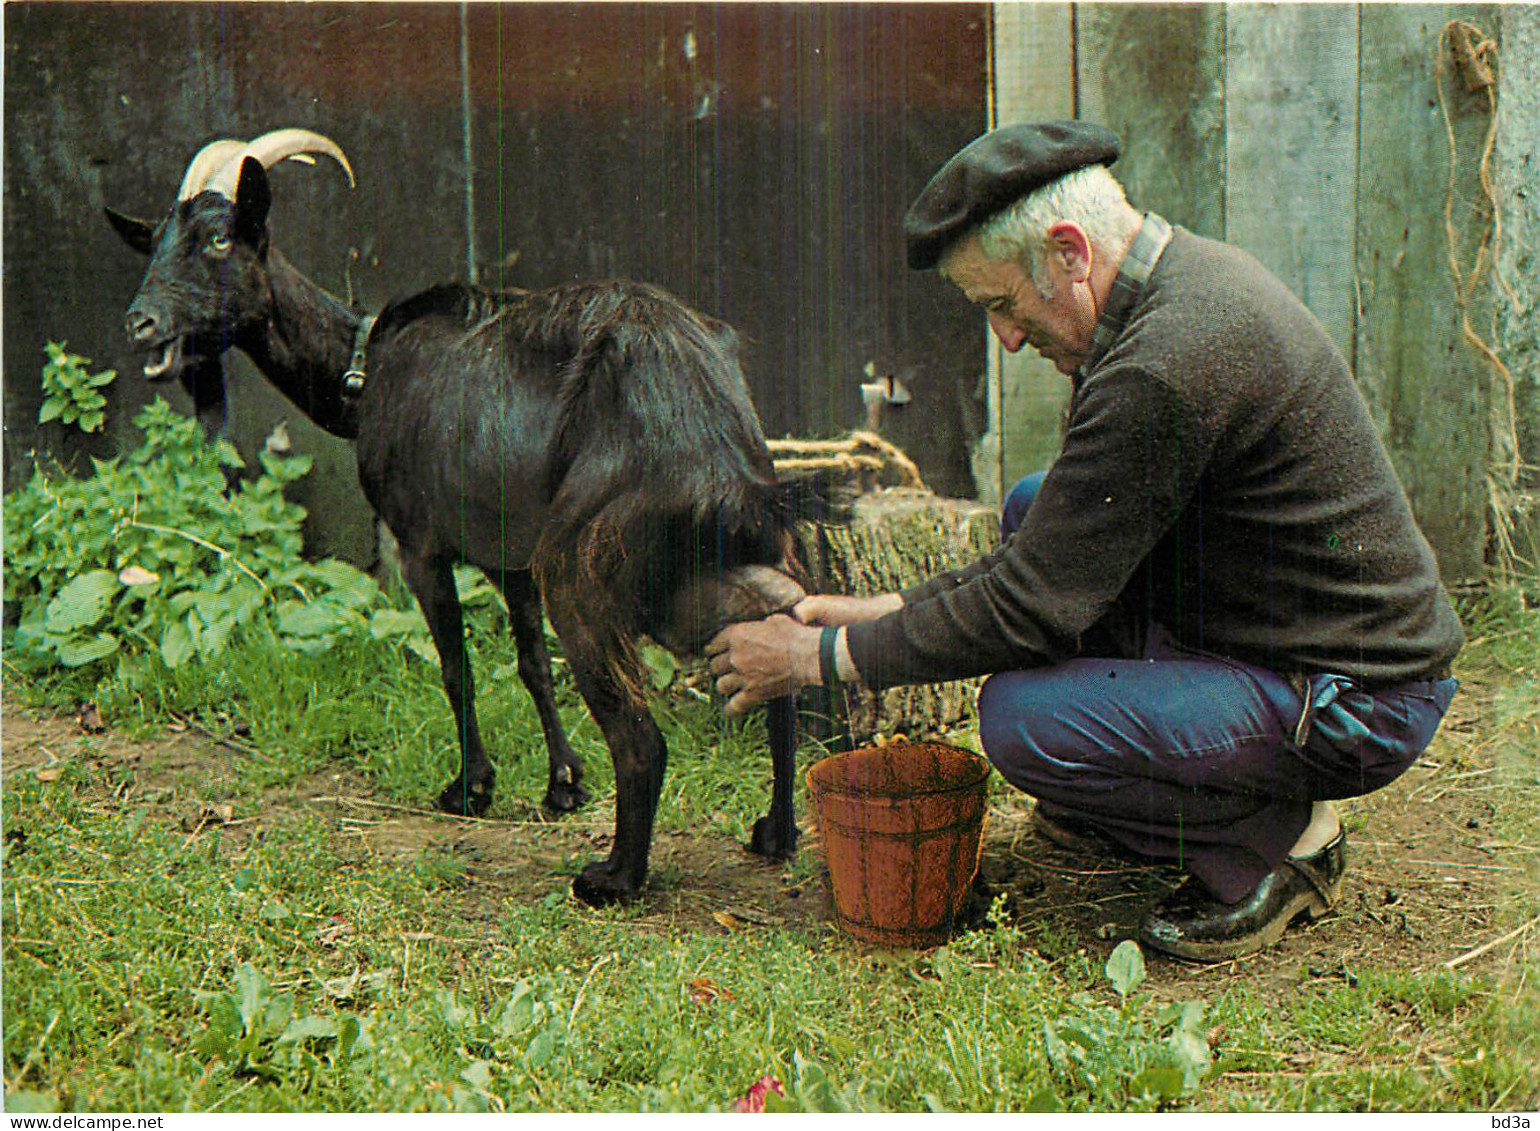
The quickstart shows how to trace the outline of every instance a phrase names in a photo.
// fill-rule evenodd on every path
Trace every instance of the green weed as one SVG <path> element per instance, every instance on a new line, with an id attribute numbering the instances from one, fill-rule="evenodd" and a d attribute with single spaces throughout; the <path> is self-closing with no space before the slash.
<path id="1" fill-rule="evenodd" d="M 9 662 L 28 670 L 100 667 L 111 659 L 127 677 L 154 678 L 156 669 L 219 661 L 237 636 L 260 636 L 286 652 L 317 654 L 347 635 L 416 640 L 423 631 L 408 611 L 390 607 L 371 578 L 348 564 L 333 560 L 314 563 L 304 559 L 300 530 L 306 512 L 284 498 L 284 487 L 309 471 L 309 457 L 280 458 L 262 453 L 263 474 L 227 494 L 224 471 L 241 463 L 227 442 L 206 443 L 197 424 L 158 400 L 135 417 L 145 442 L 123 457 L 94 461 L 94 475 L 84 479 L 39 464 L 28 483 L 5 499 L 5 599 L 18 619 L 14 630 L 7 629 Z"/>
<path id="2" fill-rule="evenodd" d="M 48 342 L 44 348 L 48 359 L 42 370 L 43 397 L 38 418 L 40 424 L 56 420 L 89 433 L 100 430 L 105 420 L 106 397 L 99 391 L 115 380 L 117 374 L 113 369 L 89 373 L 90 359 L 68 353 L 64 343 Z"/>

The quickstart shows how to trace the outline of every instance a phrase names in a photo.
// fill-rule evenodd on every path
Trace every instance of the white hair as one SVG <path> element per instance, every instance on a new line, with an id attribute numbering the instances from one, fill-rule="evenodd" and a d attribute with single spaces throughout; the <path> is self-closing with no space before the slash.
<path id="1" fill-rule="evenodd" d="M 1013 260 L 1027 268 L 1040 292 L 1051 298 L 1044 260 L 1049 231 L 1055 223 L 1070 222 L 1080 226 L 1095 248 L 1123 250 L 1138 230 L 1142 217 L 1130 207 L 1122 186 L 1104 165 L 1079 168 L 1029 193 L 985 221 L 977 231 L 981 252 L 990 259 Z"/>

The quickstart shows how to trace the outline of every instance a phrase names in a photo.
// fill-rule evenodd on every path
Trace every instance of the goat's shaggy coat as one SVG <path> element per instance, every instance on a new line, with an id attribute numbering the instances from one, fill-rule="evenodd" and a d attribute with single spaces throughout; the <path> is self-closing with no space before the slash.
<path id="1" fill-rule="evenodd" d="M 438 802 L 451 812 L 483 813 L 490 801 L 494 773 L 480 738 L 453 566 L 464 561 L 484 570 L 507 597 L 521 677 L 536 703 L 551 759 L 546 805 L 564 811 L 583 802 L 582 769 L 556 712 L 542 625 L 542 597 L 579 689 L 608 742 L 617 775 L 617 830 L 610 858 L 585 868 L 573 888 L 594 905 L 636 896 L 642 885 L 666 757 L 665 741 L 645 707 L 636 644 L 649 634 L 680 650 L 696 649 L 726 620 L 762 616 L 795 602 L 803 588 L 787 574 L 801 488 L 778 483 L 737 361 L 734 334 L 653 286 L 613 281 L 494 293 L 461 286 L 441 286 L 387 306 L 366 336 L 364 387 L 352 395 L 344 382 L 361 319 L 289 265 L 270 244 L 265 163 L 248 155 L 214 179 L 236 190 L 193 192 L 157 227 L 110 213 L 119 234 L 153 259 L 127 318 L 130 336 L 150 353 L 147 376 L 196 375 L 207 402 L 210 370 L 231 344 L 243 348 L 275 386 L 325 430 L 356 441 L 360 481 L 370 502 L 398 540 L 403 575 L 422 606 L 441 658 L 444 685 L 457 722 L 463 765 Z M 790 855 L 796 839 L 791 793 L 794 710 L 789 698 L 768 708 L 775 782 L 770 815 L 756 824 L 752 848 L 769 856 Z M 264 161 L 281 160 L 285 149 L 268 146 Z"/>

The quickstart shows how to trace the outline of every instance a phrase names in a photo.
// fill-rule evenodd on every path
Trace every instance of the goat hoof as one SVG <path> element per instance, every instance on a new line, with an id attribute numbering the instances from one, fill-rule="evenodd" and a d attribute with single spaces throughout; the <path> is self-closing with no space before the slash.
<path id="1" fill-rule="evenodd" d="M 791 824 L 785 831 L 778 830 L 772 817 L 766 816 L 760 818 L 755 822 L 748 847 L 750 851 L 771 860 L 787 860 L 794 856 L 799 832 L 795 824 Z"/>
<path id="2" fill-rule="evenodd" d="M 587 789 L 576 783 L 557 783 L 549 786 L 543 800 L 544 808 L 553 813 L 560 814 L 572 812 L 585 805 L 591 800 L 591 795 Z"/>
<path id="3" fill-rule="evenodd" d="M 437 801 L 437 807 L 442 811 L 452 815 L 478 817 L 483 816 L 491 806 L 493 789 L 490 782 L 479 785 L 471 786 L 468 791 L 462 780 L 456 780 L 442 792 Z"/>
<path id="4" fill-rule="evenodd" d="M 573 893 L 578 900 L 591 907 L 599 908 L 633 901 L 639 893 L 639 887 L 626 884 L 607 862 L 592 864 L 584 868 L 574 880 Z"/>

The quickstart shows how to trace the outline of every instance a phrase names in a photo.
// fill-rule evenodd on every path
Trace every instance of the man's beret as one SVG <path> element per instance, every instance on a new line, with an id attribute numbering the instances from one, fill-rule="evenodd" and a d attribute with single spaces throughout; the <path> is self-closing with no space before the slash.
<path id="1" fill-rule="evenodd" d="M 951 243 L 1019 198 L 1078 168 L 1115 162 L 1121 151 L 1120 138 L 1101 126 L 1079 120 L 1011 125 L 989 132 L 962 149 L 937 172 L 909 209 L 904 221 L 908 267 L 921 271 L 935 266 Z"/>

